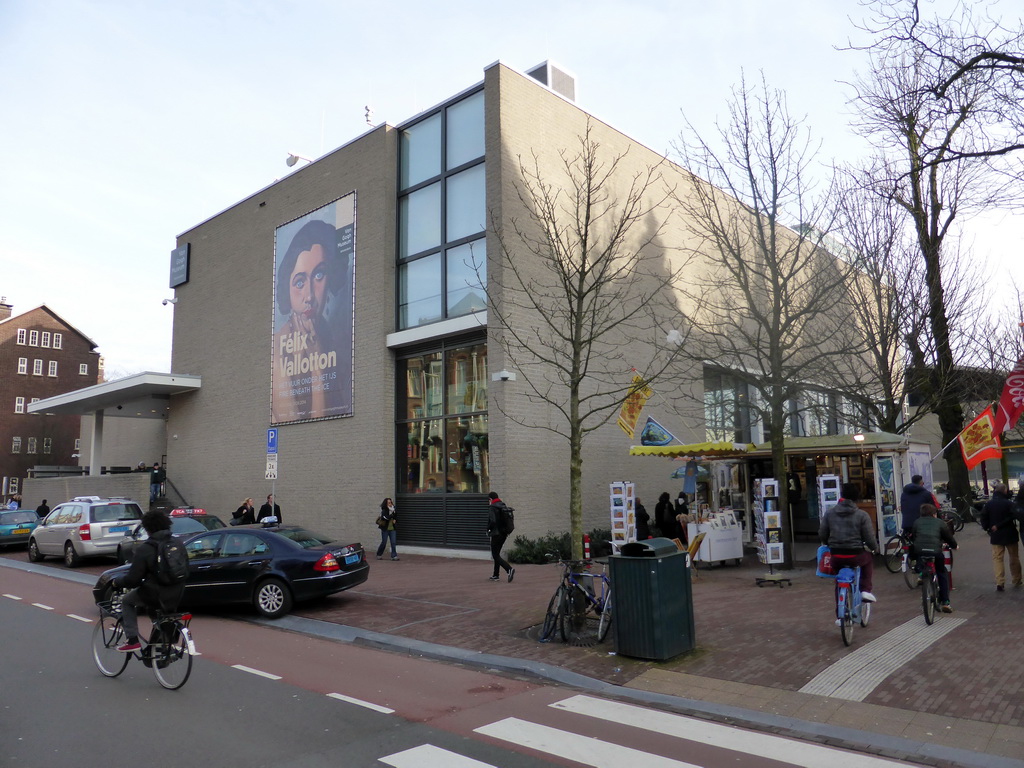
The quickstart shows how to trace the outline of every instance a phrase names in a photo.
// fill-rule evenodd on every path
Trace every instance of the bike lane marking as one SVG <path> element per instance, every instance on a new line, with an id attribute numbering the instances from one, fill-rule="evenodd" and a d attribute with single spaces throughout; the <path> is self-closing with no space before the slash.
<path id="1" fill-rule="evenodd" d="M 947 634 L 963 624 L 972 614 L 963 614 L 955 618 L 945 618 L 929 626 L 924 621 L 924 616 L 917 616 L 858 649 L 821 672 L 802 687 L 799 692 L 853 701 L 862 701 L 889 676 Z"/>

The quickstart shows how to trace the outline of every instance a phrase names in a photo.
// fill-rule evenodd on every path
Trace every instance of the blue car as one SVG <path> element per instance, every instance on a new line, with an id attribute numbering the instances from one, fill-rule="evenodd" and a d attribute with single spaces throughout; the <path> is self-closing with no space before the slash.
<path id="1" fill-rule="evenodd" d="M 35 512 L 31 510 L 17 510 L 13 511 L 0 511 L 0 547 L 15 545 L 27 545 L 31 531 L 37 527 L 39 519 Z"/>

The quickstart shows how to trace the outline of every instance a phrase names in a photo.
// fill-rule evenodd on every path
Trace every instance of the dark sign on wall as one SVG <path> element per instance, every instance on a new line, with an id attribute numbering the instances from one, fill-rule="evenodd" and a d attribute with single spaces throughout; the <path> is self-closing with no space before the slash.
<path id="1" fill-rule="evenodd" d="M 170 276 L 170 288 L 174 288 L 189 281 L 190 257 L 190 244 L 187 243 L 171 251 Z"/>

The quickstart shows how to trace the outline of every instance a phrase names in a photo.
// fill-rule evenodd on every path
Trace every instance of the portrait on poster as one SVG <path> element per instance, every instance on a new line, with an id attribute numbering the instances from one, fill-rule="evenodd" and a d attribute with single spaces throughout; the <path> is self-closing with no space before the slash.
<path id="1" fill-rule="evenodd" d="M 353 359 L 356 196 L 354 192 L 279 227 L 275 233 L 273 295 L 272 404 L 271 423 L 276 424 L 348 416 L 353 413 Z"/>

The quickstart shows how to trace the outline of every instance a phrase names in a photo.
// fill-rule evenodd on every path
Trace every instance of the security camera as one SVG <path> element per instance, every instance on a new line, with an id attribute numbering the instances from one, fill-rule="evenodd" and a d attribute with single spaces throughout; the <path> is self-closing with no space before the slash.
<path id="1" fill-rule="evenodd" d="M 166 299 L 162 300 L 162 304 L 165 306 L 169 304 L 176 304 L 178 300 L 176 297 L 174 298 Z"/>
<path id="2" fill-rule="evenodd" d="M 516 374 L 505 369 L 492 374 L 492 381 L 516 381 Z"/>

